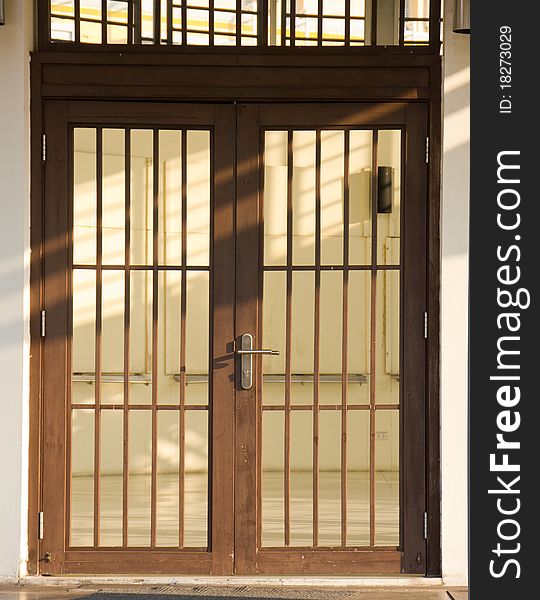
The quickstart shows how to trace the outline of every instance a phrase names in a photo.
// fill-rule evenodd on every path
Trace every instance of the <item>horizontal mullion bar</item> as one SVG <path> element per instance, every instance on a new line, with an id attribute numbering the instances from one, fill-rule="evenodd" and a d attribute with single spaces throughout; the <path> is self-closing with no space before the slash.
<path id="1" fill-rule="evenodd" d="M 286 411 L 290 410 L 295 411 L 311 411 L 314 409 L 314 405 L 310 404 L 302 405 L 292 405 L 288 407 L 285 405 L 262 405 L 262 411 Z M 344 409 L 342 404 L 318 404 L 318 410 L 340 411 Z M 369 404 L 348 404 L 345 409 L 347 411 L 352 410 L 356 411 L 357 410 L 368 411 L 372 409 Z M 374 411 L 379 411 L 400 410 L 400 406 L 395 404 L 375 405 L 373 408 Z"/>
<path id="2" fill-rule="evenodd" d="M 163 265 L 159 265 L 157 268 L 158 271 L 183 271 L 181 270 L 200 272 L 205 272 L 210 271 L 210 266 L 185 266 Z M 152 271 L 155 269 L 150 265 L 129 265 L 130 270 L 141 271 Z M 124 270 L 128 267 L 125 265 L 101 265 L 102 270 Z M 73 270 L 97 270 L 97 265 L 74 265 Z"/>
<path id="3" fill-rule="evenodd" d="M 402 267 L 399 265 L 347 265 L 349 266 L 341 265 L 321 265 L 319 268 L 314 265 L 303 265 L 293 266 L 282 265 L 278 266 L 264 266 L 263 271 L 311 271 L 334 271 L 338 272 L 343 271 L 384 271 L 395 270 L 399 271 Z"/>
<path id="4" fill-rule="evenodd" d="M 153 408 L 151 404 L 143 404 L 145 405 L 136 404 L 130 405 L 126 407 L 124 404 L 103 404 L 99 405 L 93 404 L 71 404 L 70 406 L 72 410 L 81 410 L 85 409 L 92 410 L 116 410 L 120 411 L 125 410 L 138 410 L 136 411 L 145 410 L 152 411 Z M 168 411 L 178 411 L 182 408 L 183 411 L 200 411 L 198 410 L 206 411 L 209 409 L 208 405 L 193 405 L 187 404 L 182 407 L 179 405 L 163 405 L 157 404 L 155 408 L 159 411 L 163 410 Z"/>

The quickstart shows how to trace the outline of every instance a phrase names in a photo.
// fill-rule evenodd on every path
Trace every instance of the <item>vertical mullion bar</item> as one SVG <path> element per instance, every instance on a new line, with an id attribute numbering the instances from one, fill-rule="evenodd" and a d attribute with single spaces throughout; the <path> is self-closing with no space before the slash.
<path id="1" fill-rule="evenodd" d="M 293 139 L 294 133 L 290 129 L 287 140 L 287 265 L 286 298 L 286 356 L 285 413 L 284 466 L 285 470 L 284 485 L 284 530 L 285 546 L 290 546 L 290 458 L 291 454 L 290 437 L 291 405 L 291 388 L 292 374 L 291 370 L 292 354 L 292 284 L 293 220 L 293 159 Z"/>
<path id="2" fill-rule="evenodd" d="M 75 0 L 74 7 L 75 32 L 75 42 L 78 43 L 80 42 L 80 23 L 81 25 L 80 16 L 80 0 Z"/>
<path id="3" fill-rule="evenodd" d="M 187 39 L 188 35 L 187 28 L 188 30 L 187 23 L 187 4 L 188 0 L 181 0 L 181 21 L 182 41 L 182 45 L 185 46 L 187 45 Z"/>
<path id="4" fill-rule="evenodd" d="M 133 44 L 134 30 L 133 32 L 134 26 L 134 2 L 128 2 L 128 16 L 127 21 L 128 25 L 127 38 L 127 42 L 130 46 Z"/>
<path id="5" fill-rule="evenodd" d="M 181 204 L 181 253 L 182 257 L 181 286 L 181 303 L 180 376 L 180 399 L 179 422 L 179 449 L 180 453 L 179 460 L 179 548 L 184 546 L 184 505 L 185 487 L 184 483 L 185 473 L 185 399 L 186 375 L 186 318 L 187 296 L 187 272 L 186 268 L 187 262 L 187 130 L 183 128 L 181 136 Z"/>
<path id="6" fill-rule="evenodd" d="M 122 527 L 122 544 L 124 548 L 128 545 L 128 488 L 129 466 L 129 404 L 130 356 L 130 313 L 131 309 L 130 298 L 130 259 L 131 237 L 131 130 L 125 129 L 125 136 L 125 284 L 124 325 L 124 383 L 123 387 L 124 397 L 123 420 L 123 476 L 122 485 L 123 492 Z"/>
<path id="7" fill-rule="evenodd" d="M 142 9 L 141 0 L 133 0 L 132 4 L 133 4 L 133 28 L 134 44 L 141 44 L 142 26 Z"/>
<path id="8" fill-rule="evenodd" d="M 257 17 L 258 19 L 258 46 L 270 46 L 269 31 L 269 20 L 270 22 L 270 27 L 272 27 L 272 20 L 270 19 L 269 4 L 269 0 L 259 0 L 258 3 Z"/>
<path id="9" fill-rule="evenodd" d="M 318 546 L 319 530 L 319 391 L 320 379 L 320 296 L 321 274 L 321 132 L 319 128 L 316 132 L 316 222 L 315 245 L 315 295 L 314 318 L 314 368 L 313 411 L 313 546 Z"/>
<path id="10" fill-rule="evenodd" d="M 295 36 L 296 30 L 296 0 L 290 0 L 291 4 L 290 17 L 290 31 L 291 47 L 294 47 L 296 44 Z"/>
<path id="11" fill-rule="evenodd" d="M 241 35 L 242 15 L 242 0 L 236 0 L 236 45 L 241 47 Z"/>
<path id="12" fill-rule="evenodd" d="M 108 44 L 108 35 L 107 31 L 108 21 L 108 13 L 107 0 L 102 0 L 101 4 L 102 16 L 101 28 L 102 30 L 102 44 Z"/>
<path id="13" fill-rule="evenodd" d="M 98 128 L 96 134 L 96 177 L 97 181 L 96 216 L 97 233 L 96 238 L 96 312 L 95 335 L 95 405 L 94 416 L 95 420 L 94 441 L 94 520 L 93 539 L 95 548 L 100 545 L 100 487 L 101 443 L 101 344 L 102 318 L 102 215 L 103 179 L 102 128 Z"/>
<path id="14" fill-rule="evenodd" d="M 159 207 L 159 131 L 154 128 L 153 133 L 153 270 L 153 293 L 152 316 L 152 459 L 151 482 L 151 548 L 156 546 L 156 515 L 157 493 L 157 414 L 158 392 L 158 312 L 159 290 L 158 247 Z"/>
<path id="15" fill-rule="evenodd" d="M 154 13 L 153 15 L 154 19 L 154 45 L 161 46 L 161 0 L 154 0 Z"/>
<path id="16" fill-rule="evenodd" d="M 404 45 L 405 29 L 405 0 L 400 0 L 399 15 L 398 17 L 399 21 L 399 45 L 402 46 Z"/>
<path id="17" fill-rule="evenodd" d="M 350 194 L 350 130 L 346 130 L 344 142 L 344 227 L 343 254 L 344 258 L 343 281 L 342 356 L 342 371 L 341 444 L 341 544 L 344 548 L 347 544 L 347 477 L 348 463 L 347 459 L 348 391 L 348 300 L 349 266 L 349 216 Z"/>
<path id="18" fill-rule="evenodd" d="M 377 30 L 378 14 L 377 16 L 378 10 L 378 0 L 371 0 L 372 4 L 371 5 L 371 45 L 376 47 L 377 43 Z"/>
<path id="19" fill-rule="evenodd" d="M 344 46 L 351 46 L 351 0 L 345 0 L 345 37 Z"/>
<path id="20" fill-rule="evenodd" d="M 209 0 L 209 45 L 214 47 L 215 40 L 214 42 L 215 26 L 215 11 L 214 0 Z"/>
<path id="21" fill-rule="evenodd" d="M 377 289 L 377 222 L 378 190 L 377 185 L 378 149 L 378 130 L 373 131 L 373 144 L 371 194 L 372 202 L 371 210 L 372 218 L 372 245 L 371 260 L 372 264 L 371 275 L 371 313 L 370 336 L 370 546 L 375 546 L 375 502 L 376 498 L 375 471 L 375 443 L 376 425 L 375 421 L 376 413 L 376 394 L 375 390 L 376 382 L 376 325 L 377 313 L 376 309 Z"/>
<path id="22" fill-rule="evenodd" d="M 287 20 L 287 0 L 282 0 L 281 10 L 282 8 L 281 21 L 281 46 L 284 47 L 286 46 L 287 38 L 286 34 Z"/>
<path id="23" fill-rule="evenodd" d="M 167 0 L 166 8 L 167 10 L 167 44 L 172 46 L 173 42 L 173 0 Z"/>
<path id="24" fill-rule="evenodd" d="M 323 17 L 324 9 L 323 0 L 318 0 L 318 27 L 317 38 L 318 46 L 323 46 Z"/>

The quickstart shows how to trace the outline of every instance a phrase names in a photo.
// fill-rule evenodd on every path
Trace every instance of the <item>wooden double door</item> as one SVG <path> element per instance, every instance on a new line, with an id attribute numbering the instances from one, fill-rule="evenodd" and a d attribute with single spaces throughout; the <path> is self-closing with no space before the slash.
<path id="1" fill-rule="evenodd" d="M 255 574 L 356 574 L 425 573 L 426 447 L 425 401 L 426 221 L 426 110 L 422 104 L 185 104 L 52 102 L 45 105 L 47 145 L 44 198 L 42 307 L 43 311 L 42 539 L 40 551 L 42 573 Z"/>

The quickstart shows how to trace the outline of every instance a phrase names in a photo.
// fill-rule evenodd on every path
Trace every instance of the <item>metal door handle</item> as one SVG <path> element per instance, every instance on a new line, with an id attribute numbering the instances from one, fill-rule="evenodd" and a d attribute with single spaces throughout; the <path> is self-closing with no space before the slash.
<path id="1" fill-rule="evenodd" d="M 240 382 L 242 389 L 247 390 L 251 389 L 253 385 L 253 355 L 266 355 L 277 356 L 280 354 L 278 350 L 266 349 L 253 349 L 253 336 L 250 334 L 244 334 L 241 338 L 241 348 L 235 351 L 240 357 L 241 361 L 240 370 Z"/>

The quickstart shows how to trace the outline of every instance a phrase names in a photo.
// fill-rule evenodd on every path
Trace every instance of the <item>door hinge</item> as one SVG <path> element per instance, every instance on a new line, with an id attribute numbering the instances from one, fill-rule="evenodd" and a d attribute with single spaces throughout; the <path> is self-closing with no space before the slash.
<path id="1" fill-rule="evenodd" d="M 426 312 L 424 312 L 424 339 L 428 339 L 428 313 Z"/>
<path id="2" fill-rule="evenodd" d="M 428 137 L 426 137 L 426 145 L 425 149 L 426 153 L 425 156 L 425 160 L 426 164 L 428 164 L 430 159 L 430 138 Z"/>
<path id="3" fill-rule="evenodd" d="M 42 162 L 44 163 L 46 162 L 47 154 L 47 138 L 46 134 L 42 134 Z"/>
<path id="4" fill-rule="evenodd" d="M 424 512 L 424 523 L 423 532 L 424 540 L 427 540 L 428 538 L 428 513 L 426 512 Z"/>
<path id="5" fill-rule="evenodd" d="M 38 513 L 38 538 L 39 540 L 43 540 L 44 525 L 44 515 L 42 511 Z"/>
<path id="6" fill-rule="evenodd" d="M 40 334 L 42 338 L 44 338 L 46 334 L 46 311 L 42 309 L 41 313 L 40 330 Z"/>

